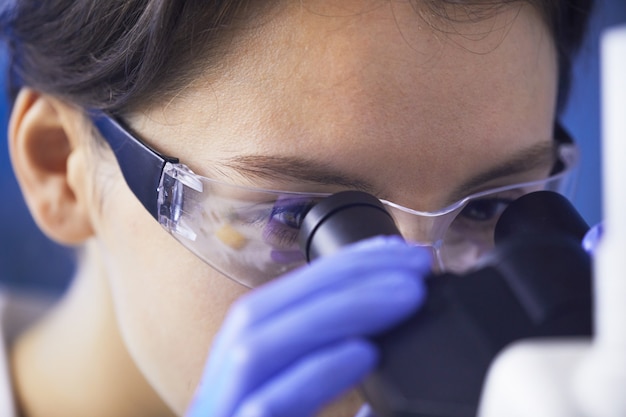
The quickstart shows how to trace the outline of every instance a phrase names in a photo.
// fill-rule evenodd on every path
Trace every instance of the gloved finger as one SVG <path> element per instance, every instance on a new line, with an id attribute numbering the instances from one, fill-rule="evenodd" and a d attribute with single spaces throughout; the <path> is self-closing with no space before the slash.
<path id="1" fill-rule="evenodd" d="M 603 223 L 599 223 L 592 227 L 585 235 L 583 239 L 582 244 L 583 248 L 590 254 L 594 254 L 601 240 L 603 234 L 604 228 Z"/>
<path id="2" fill-rule="evenodd" d="M 221 401 L 234 401 L 245 396 L 265 381 L 297 360 L 326 345 L 350 338 L 371 335 L 400 321 L 418 308 L 424 296 L 423 284 L 407 272 L 393 271 L 381 279 L 377 276 L 369 276 L 361 278 L 352 285 L 305 300 L 301 305 L 294 306 L 286 312 L 251 329 L 232 346 L 229 352 L 223 355 L 218 371 L 212 375 L 215 381 L 221 381 Z"/>
<path id="3" fill-rule="evenodd" d="M 408 244 L 397 236 L 378 236 L 348 246 L 334 255 L 318 259 L 308 266 L 273 281 L 260 288 L 252 291 L 244 297 L 247 311 L 254 317 L 256 322 L 263 320 L 272 315 L 277 313 L 295 303 L 299 303 L 301 298 L 307 297 L 319 291 L 328 290 L 352 281 L 357 277 L 376 269 L 380 271 L 390 268 L 404 269 L 416 272 L 418 276 L 425 274 L 430 269 L 431 261 L 429 252 L 420 247 Z M 265 295 L 267 291 L 271 291 L 272 302 L 268 304 Z M 297 275 L 297 279 L 292 279 L 293 275 Z"/>
<path id="4" fill-rule="evenodd" d="M 332 256 L 320 259 L 308 266 L 295 271 L 250 292 L 237 301 L 229 313 L 213 347 L 213 356 L 221 356 L 222 352 L 229 349 L 232 341 L 238 338 L 240 333 L 262 321 L 267 319 L 294 304 L 300 303 L 303 298 L 310 297 L 321 291 L 328 291 L 340 286 L 349 285 L 364 275 L 392 270 L 410 270 L 418 281 L 430 269 L 430 255 L 422 248 L 409 245 L 397 237 L 375 237 L 352 245 Z"/>
<path id="5" fill-rule="evenodd" d="M 313 416 L 320 408 L 334 399 L 340 394 L 361 381 L 375 366 L 377 355 L 375 347 L 369 342 L 362 340 L 354 339 L 321 350 L 299 362 L 253 393 L 236 412 L 235 417 L 306 417 Z"/>
<path id="6" fill-rule="evenodd" d="M 377 417 L 377 416 L 368 404 L 364 404 L 360 409 L 356 415 L 353 417 Z"/>

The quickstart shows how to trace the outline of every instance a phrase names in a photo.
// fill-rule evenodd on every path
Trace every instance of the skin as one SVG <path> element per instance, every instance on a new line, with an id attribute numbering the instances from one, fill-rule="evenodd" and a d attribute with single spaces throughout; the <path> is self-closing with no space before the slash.
<path id="1" fill-rule="evenodd" d="M 557 84 L 556 55 L 550 36 L 535 10 L 525 4 L 508 6 L 492 17 L 473 22 L 445 23 L 402 2 L 353 0 L 340 3 L 318 0 L 276 8 L 264 23 L 240 32 L 221 72 L 206 73 L 172 99 L 130 115 L 129 122 L 142 138 L 165 154 L 174 155 L 199 174 L 216 177 L 214 166 L 237 183 L 288 190 L 335 191 L 342 186 L 272 178 L 252 178 L 233 171 L 228 161 L 243 154 L 303 158 L 367 183 L 378 196 L 418 210 L 435 210 L 449 204 L 468 179 L 509 160 L 526 148 L 550 143 Z M 81 111 L 55 98 L 26 89 L 18 97 L 10 125 L 11 158 L 33 216 L 47 234 L 60 242 L 84 246 L 79 270 L 70 291 L 45 320 L 24 334 L 11 351 L 17 396 L 25 416 L 154 416 L 183 415 L 197 384 L 212 341 L 231 303 L 248 290 L 214 271 L 175 241 L 150 217 L 128 189 L 109 150 L 95 149 Z M 467 193 L 545 175 L 546 165 L 538 163 L 511 175 L 487 179 L 463 191 Z M 324 412 L 326 416 L 351 416 L 359 408 L 360 399 L 352 393 Z"/>

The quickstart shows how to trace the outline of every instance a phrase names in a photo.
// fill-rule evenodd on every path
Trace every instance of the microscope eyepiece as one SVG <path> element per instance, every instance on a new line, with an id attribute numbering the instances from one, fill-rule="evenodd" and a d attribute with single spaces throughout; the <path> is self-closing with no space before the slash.
<path id="1" fill-rule="evenodd" d="M 547 238 L 550 234 L 573 239 L 580 243 L 589 229 L 588 225 L 569 200 L 562 195 L 548 191 L 538 191 L 520 197 L 503 212 L 495 228 L 495 239 L 496 245 L 512 238 L 526 237 Z"/>
<path id="2" fill-rule="evenodd" d="M 367 238 L 379 235 L 400 235 L 393 219 L 389 213 L 378 199 L 368 193 L 357 191 L 346 191 L 334 194 L 326 198 L 314 206 L 307 214 L 304 219 L 299 232 L 299 239 L 300 247 L 309 262 L 321 256 L 325 256 L 335 252 L 345 245 Z"/>

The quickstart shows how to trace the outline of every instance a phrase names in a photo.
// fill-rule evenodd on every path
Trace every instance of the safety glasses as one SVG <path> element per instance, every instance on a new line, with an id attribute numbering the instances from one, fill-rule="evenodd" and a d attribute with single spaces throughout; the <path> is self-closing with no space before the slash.
<path id="1" fill-rule="evenodd" d="M 298 231 L 302 220 L 310 208 L 329 194 L 280 191 L 234 185 L 198 175 L 176 159 L 159 154 L 135 137 L 118 121 L 99 112 L 91 117 L 101 135 L 111 146 L 129 188 L 153 217 L 182 244 L 211 266 L 232 279 L 248 287 L 255 287 L 304 264 L 305 259 L 298 246 Z M 569 197 L 573 189 L 574 172 L 579 158 L 579 150 L 563 129 L 556 127 L 557 153 L 553 170 L 549 177 L 535 181 L 505 186 L 473 194 L 435 212 L 417 211 L 385 200 L 381 200 L 392 216 L 405 239 L 417 245 L 428 247 L 433 252 L 434 268 L 441 271 L 463 272 L 475 265 L 479 258 L 493 247 L 495 226 L 502 212 L 510 202 L 528 193 L 540 190 L 552 190 Z"/>

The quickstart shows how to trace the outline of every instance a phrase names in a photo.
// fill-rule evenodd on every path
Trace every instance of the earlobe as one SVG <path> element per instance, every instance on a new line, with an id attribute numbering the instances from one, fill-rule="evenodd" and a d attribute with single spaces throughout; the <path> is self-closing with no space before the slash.
<path id="1" fill-rule="evenodd" d="M 75 120 L 80 115 L 77 111 L 52 98 L 29 89 L 23 89 L 18 96 L 13 107 L 9 129 L 9 149 L 14 170 L 31 213 L 41 230 L 54 240 L 62 244 L 73 245 L 81 243 L 94 234 L 89 215 L 86 166 L 84 162 L 85 154 Z"/>

